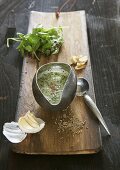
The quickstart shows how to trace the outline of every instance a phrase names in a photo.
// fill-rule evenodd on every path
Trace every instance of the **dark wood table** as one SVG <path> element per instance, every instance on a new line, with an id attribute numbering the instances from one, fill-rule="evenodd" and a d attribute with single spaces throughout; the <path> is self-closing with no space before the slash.
<path id="1" fill-rule="evenodd" d="M 103 128 L 101 127 L 103 146 L 102 150 L 98 154 L 92 155 L 63 156 L 35 156 L 15 154 L 10 149 L 10 144 L 7 139 L 3 136 L 2 131 L 3 123 L 14 120 L 16 110 L 20 79 L 22 64 L 22 59 L 19 55 L 16 49 L 17 44 L 12 45 L 9 49 L 6 48 L 5 39 L 6 32 L 9 32 L 8 27 L 16 27 L 16 31 L 26 33 L 28 25 L 30 11 L 35 10 L 37 11 L 54 12 L 58 6 L 61 6 L 66 0 L 20 0 L 1 0 L 0 3 L 0 170 L 40 170 L 38 169 L 47 170 L 77 170 L 81 169 L 88 170 L 116 170 L 120 169 L 120 77 L 120 11 L 119 13 L 120 5 L 119 0 L 78 0 L 73 4 L 72 0 L 63 9 L 63 11 L 68 11 L 85 10 L 87 15 L 87 25 L 88 29 L 89 43 L 93 74 L 96 98 L 97 104 L 102 113 L 104 118 L 107 123 L 112 135 L 111 138 L 107 137 Z"/>

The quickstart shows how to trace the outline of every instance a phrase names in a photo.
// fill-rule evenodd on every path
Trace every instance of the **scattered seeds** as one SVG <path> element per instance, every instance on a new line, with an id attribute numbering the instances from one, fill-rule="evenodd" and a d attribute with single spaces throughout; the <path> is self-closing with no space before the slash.
<path id="1" fill-rule="evenodd" d="M 66 118 L 66 114 L 63 114 L 63 118 Z"/>
<path id="2" fill-rule="evenodd" d="M 74 115 L 71 110 L 70 108 L 69 111 L 69 112 L 63 114 L 62 117 L 63 118 L 56 118 L 55 123 L 57 126 L 57 132 L 60 133 L 64 133 L 62 132 L 66 133 L 66 135 L 72 134 L 72 136 L 74 136 L 82 133 L 82 131 L 86 123 L 86 120 L 83 121 L 78 118 L 77 115 Z"/>

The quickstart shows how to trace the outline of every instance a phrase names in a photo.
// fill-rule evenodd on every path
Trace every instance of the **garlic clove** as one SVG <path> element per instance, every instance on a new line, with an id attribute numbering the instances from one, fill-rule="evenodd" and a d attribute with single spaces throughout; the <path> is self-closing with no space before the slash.
<path id="1" fill-rule="evenodd" d="M 71 64 L 76 64 L 79 60 L 79 56 L 72 56 L 70 59 Z"/>
<path id="2" fill-rule="evenodd" d="M 83 56 L 79 58 L 78 63 L 80 62 L 81 63 L 86 63 L 88 61 L 88 57 L 87 56 Z"/>
<path id="3" fill-rule="evenodd" d="M 78 64 L 75 66 L 75 70 L 80 70 L 85 68 L 87 66 L 84 64 Z"/>

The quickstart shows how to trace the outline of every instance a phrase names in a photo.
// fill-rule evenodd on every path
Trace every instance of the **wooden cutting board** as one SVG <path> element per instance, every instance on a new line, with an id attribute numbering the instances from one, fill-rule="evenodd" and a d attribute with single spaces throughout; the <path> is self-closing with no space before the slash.
<path id="1" fill-rule="evenodd" d="M 55 155 L 59 154 L 63 155 L 64 154 L 89 154 L 98 152 L 101 148 L 101 138 L 100 133 L 99 124 L 97 120 L 86 105 L 82 97 L 75 97 L 71 104 L 66 110 L 54 113 L 53 112 L 45 111 L 37 104 L 33 96 L 32 89 L 32 80 L 37 68 L 41 65 L 53 61 L 57 61 L 69 63 L 70 56 L 83 54 L 88 56 L 88 62 L 86 67 L 84 70 L 76 72 L 77 76 L 82 76 L 86 78 L 89 82 L 90 86 L 89 94 L 95 102 L 94 90 L 92 76 L 91 66 L 89 52 L 87 34 L 86 24 L 85 11 L 69 12 L 61 13 L 59 19 L 56 20 L 55 13 L 46 13 L 31 11 L 28 32 L 31 32 L 32 28 L 41 23 L 44 27 L 57 26 L 62 26 L 63 28 L 64 44 L 60 53 L 56 56 L 52 56 L 48 58 L 42 56 L 39 63 L 35 60 L 27 57 L 24 59 L 22 73 L 20 89 L 16 119 L 17 120 L 22 116 L 29 110 L 35 112 L 36 116 L 42 118 L 46 124 L 44 129 L 38 133 L 34 134 L 29 134 L 26 139 L 22 142 L 18 144 L 14 144 L 12 148 L 15 152 L 19 153 L 30 154 L 51 154 Z"/>

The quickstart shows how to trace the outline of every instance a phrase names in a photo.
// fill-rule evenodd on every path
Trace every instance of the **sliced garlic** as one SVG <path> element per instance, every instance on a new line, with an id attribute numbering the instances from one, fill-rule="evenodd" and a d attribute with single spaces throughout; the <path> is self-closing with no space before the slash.
<path id="1" fill-rule="evenodd" d="M 36 133 L 43 129 L 45 125 L 45 123 L 42 119 L 35 117 L 34 113 L 33 113 L 29 111 L 28 111 L 25 116 L 19 118 L 18 123 L 21 130 L 26 133 Z"/>
<path id="2" fill-rule="evenodd" d="M 26 138 L 27 134 L 20 129 L 17 122 L 13 122 L 9 123 L 5 123 L 3 127 L 3 133 L 8 140 L 13 143 L 20 143 L 21 142 Z"/>

